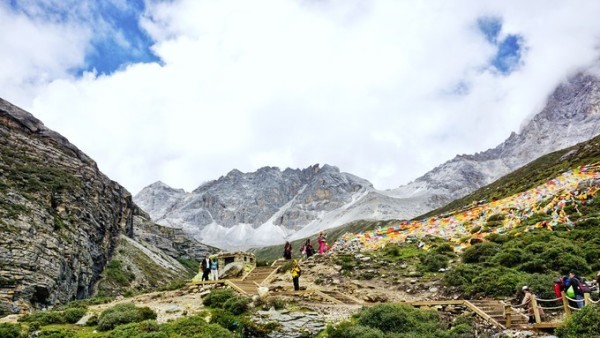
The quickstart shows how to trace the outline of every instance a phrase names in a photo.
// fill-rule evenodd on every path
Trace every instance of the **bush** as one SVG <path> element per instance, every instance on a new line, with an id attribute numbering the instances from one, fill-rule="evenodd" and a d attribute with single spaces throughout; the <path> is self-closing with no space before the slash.
<path id="1" fill-rule="evenodd" d="M 74 308 L 69 308 L 64 311 L 63 312 L 65 322 L 68 323 L 73 324 L 78 322 L 87 312 L 87 308 L 77 307 L 72 307 Z"/>
<path id="2" fill-rule="evenodd" d="M 225 302 L 235 296 L 234 292 L 230 289 L 215 289 L 203 299 L 203 304 L 208 307 L 217 308 L 222 308 Z"/>
<path id="3" fill-rule="evenodd" d="M 411 332 L 418 333 L 433 332 L 438 329 L 439 321 L 439 315 L 435 312 L 418 310 L 408 305 L 402 304 L 380 304 L 364 310 L 358 313 L 357 324 L 378 329 L 385 333 L 407 333 Z"/>
<path id="4" fill-rule="evenodd" d="M 474 294 L 478 293 L 490 296 L 512 296 L 522 287 L 525 274 L 524 274 L 513 269 L 502 267 L 493 267 L 489 268 L 485 268 L 474 278 L 470 290 Z"/>
<path id="5" fill-rule="evenodd" d="M 7 338 L 19 338 L 21 334 L 21 325 L 17 324 L 5 323 L 0 323 L 0 337 Z"/>
<path id="6" fill-rule="evenodd" d="M 29 322 L 33 323 L 34 322 L 38 323 L 43 326 L 47 325 L 56 324 L 65 324 L 63 313 L 59 311 L 41 311 L 39 312 L 35 312 L 24 317 L 20 319 L 20 321 Z"/>
<path id="7" fill-rule="evenodd" d="M 359 325 L 354 324 L 350 322 L 343 322 L 338 325 L 334 327 L 332 326 L 328 326 L 326 331 L 329 338 L 384 338 L 385 334 L 381 330 L 365 326 Z"/>
<path id="8" fill-rule="evenodd" d="M 75 338 L 76 336 L 74 332 L 66 330 L 58 329 L 53 329 L 49 330 L 44 330 L 40 332 L 37 336 L 39 338 Z"/>
<path id="9" fill-rule="evenodd" d="M 245 318 L 243 321 L 243 333 L 244 337 L 267 337 L 271 333 L 280 329 L 282 325 L 276 321 L 270 321 L 266 323 L 261 323 L 255 322 L 249 319 Z"/>
<path id="10" fill-rule="evenodd" d="M 501 246 L 495 243 L 488 242 L 484 243 L 479 243 L 472 246 L 464 250 L 462 257 L 462 261 L 465 263 L 479 263 L 484 262 L 492 257 L 497 254 L 501 250 Z"/>
<path id="11" fill-rule="evenodd" d="M 448 266 L 449 258 L 444 255 L 436 253 L 429 251 L 425 255 L 421 256 L 421 263 L 422 263 L 421 267 L 424 271 L 431 272 L 438 272 L 441 268 L 445 268 Z"/>
<path id="12" fill-rule="evenodd" d="M 459 264 L 445 274 L 443 278 L 444 284 L 450 286 L 459 287 L 463 291 L 465 291 L 465 288 L 471 285 L 474 278 L 481 272 L 481 268 L 479 265 L 471 264 Z"/>
<path id="13" fill-rule="evenodd" d="M 139 322 L 151 319 L 156 319 L 156 313 L 147 307 L 137 307 L 131 303 L 124 304 L 118 304 L 102 312 L 98 321 L 98 331 L 106 331 L 114 329 L 116 326 L 124 324 Z"/>
<path id="14" fill-rule="evenodd" d="M 248 309 L 248 304 L 250 303 L 250 299 L 249 299 L 245 297 L 237 296 L 229 299 L 223 304 L 223 308 L 228 311 L 235 315 L 240 315 L 247 311 Z"/>
<path id="15" fill-rule="evenodd" d="M 231 331 L 234 331 L 238 329 L 240 325 L 240 321 L 238 317 L 235 316 L 229 312 L 221 309 L 215 309 L 211 311 L 212 315 L 210 322 L 214 324 L 217 324 Z"/>
<path id="16" fill-rule="evenodd" d="M 526 285 L 530 287 L 535 295 L 539 298 L 546 299 L 553 299 L 557 297 L 554 293 L 554 281 L 556 278 L 551 275 L 545 274 L 531 274 L 529 275 L 525 275 L 522 281 L 523 285 Z M 540 304 L 547 307 L 548 303 L 544 304 Z"/>
<path id="17" fill-rule="evenodd" d="M 156 321 L 152 320 L 148 320 L 137 323 L 132 323 L 116 327 L 112 333 L 110 337 L 119 338 L 135 338 L 148 337 L 148 333 L 153 333 L 152 337 L 163 337 L 168 338 L 168 335 L 165 333 L 158 333 L 160 327 Z"/>
<path id="18" fill-rule="evenodd" d="M 523 262 L 528 260 L 526 253 L 522 249 L 516 248 L 508 248 L 497 253 L 492 259 L 492 261 L 501 265 L 512 268 L 515 267 Z"/>
<path id="19" fill-rule="evenodd" d="M 579 311 L 575 312 L 570 316 L 556 329 L 555 333 L 558 337 L 563 338 L 594 337 L 600 336 L 600 306 L 596 305 L 589 305 L 584 307 Z"/>

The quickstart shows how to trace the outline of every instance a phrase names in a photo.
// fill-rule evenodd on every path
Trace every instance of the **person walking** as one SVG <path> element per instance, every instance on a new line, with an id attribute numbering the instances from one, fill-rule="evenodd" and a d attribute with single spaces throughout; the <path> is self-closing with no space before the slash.
<path id="1" fill-rule="evenodd" d="M 291 270 L 290 270 L 293 282 L 294 288 L 295 291 L 299 291 L 299 278 L 301 275 L 301 270 L 299 266 L 298 262 L 295 258 L 292 263 L 292 265 Z"/>
<path id="2" fill-rule="evenodd" d="M 569 273 L 570 283 L 570 284 L 573 288 L 577 305 L 578 308 L 582 308 L 584 305 L 584 294 L 582 288 L 582 284 L 581 280 L 575 273 L 571 272 Z"/>
<path id="3" fill-rule="evenodd" d="M 288 242 L 290 241 L 286 241 L 286 242 L 284 246 L 284 250 L 283 255 L 284 259 L 288 260 L 292 259 L 292 245 Z"/>
<path id="4" fill-rule="evenodd" d="M 326 235 L 321 231 L 318 238 L 319 250 L 318 248 L 320 256 L 321 255 L 324 254 L 328 247 L 327 246 L 326 239 Z"/>
<path id="5" fill-rule="evenodd" d="M 519 307 L 522 307 L 527 308 L 528 317 L 529 317 L 528 323 L 531 324 L 535 323 L 535 318 L 532 299 L 533 295 L 529 287 L 527 286 L 523 286 L 522 289 L 525 294 L 523 299 Z"/>
<path id="6" fill-rule="evenodd" d="M 211 269 L 210 263 L 211 264 L 210 260 L 208 256 L 205 256 L 201 263 L 202 275 L 202 281 L 207 281 L 209 280 L 209 276 Z"/>
<path id="7" fill-rule="evenodd" d="M 219 271 L 218 273 L 219 266 L 218 262 L 216 258 L 217 257 L 213 257 L 210 263 L 210 268 L 212 276 L 215 281 L 219 279 Z"/>

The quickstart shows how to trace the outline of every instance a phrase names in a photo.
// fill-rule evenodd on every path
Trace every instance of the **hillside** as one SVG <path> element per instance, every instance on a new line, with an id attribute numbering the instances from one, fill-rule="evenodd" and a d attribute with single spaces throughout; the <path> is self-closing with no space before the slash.
<path id="1" fill-rule="evenodd" d="M 31 114 L 0 98 L 0 315 L 27 311 L 32 308 L 43 308 L 95 295 L 100 281 L 107 278 L 106 266 L 118 267 L 113 258 L 124 252 L 147 251 L 154 243 L 154 254 L 145 255 L 150 266 L 164 261 L 163 270 L 150 268 L 146 275 L 153 277 L 154 283 L 143 282 L 148 279 L 140 274 L 138 284 L 152 286 L 168 284 L 175 278 L 186 278 L 190 272 L 172 257 L 195 259 L 215 249 L 185 238 L 172 229 L 161 231 L 159 226 L 149 226 L 149 217 L 136 206 L 127 190 L 101 172 L 94 161 L 58 133 L 49 129 Z M 138 272 L 137 264 L 133 261 L 122 267 Z M 165 259 L 152 259 L 164 255 Z"/>
<path id="2" fill-rule="evenodd" d="M 579 170 L 581 166 L 590 163 L 600 163 L 600 137 L 595 137 L 589 141 L 543 156 L 520 169 L 465 197 L 415 219 L 412 223 L 405 220 L 373 221 L 368 220 L 353 222 L 337 228 L 331 229 L 327 232 L 329 243 L 334 243 L 347 232 L 346 239 L 352 237 L 351 233 L 367 232 L 374 229 L 383 232 L 395 226 L 398 230 L 402 227 L 416 227 L 431 222 L 441 227 L 440 223 L 450 221 L 442 216 L 469 210 L 470 213 L 481 212 L 488 201 L 501 200 L 526 191 L 535 187 L 551 182 L 563 173 L 571 169 Z M 253 250 L 259 260 L 271 261 L 281 256 L 282 246 L 278 245 Z M 461 237 L 465 240 L 471 236 L 470 231 L 475 226 L 485 226 L 486 221 L 478 220 L 477 225 L 469 224 L 465 226 L 463 231 L 456 236 Z M 294 248 L 299 248 L 306 238 L 291 242 Z M 416 231 L 409 231 L 405 235 L 423 236 Z M 315 244 L 316 236 L 309 237 Z M 481 232 L 477 232 L 477 236 L 482 237 Z M 438 230 L 429 230 L 432 234 Z M 557 189 L 558 194 L 564 191 Z M 437 222 L 441 218 L 445 221 Z M 445 223 L 442 227 L 449 227 Z M 548 195 L 545 199 L 552 198 Z M 379 237 L 375 233 L 373 237 Z"/>

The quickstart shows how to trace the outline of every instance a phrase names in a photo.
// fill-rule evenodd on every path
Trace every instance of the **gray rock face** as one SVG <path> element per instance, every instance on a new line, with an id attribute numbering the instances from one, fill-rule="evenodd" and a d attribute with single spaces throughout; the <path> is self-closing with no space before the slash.
<path id="1" fill-rule="evenodd" d="M 550 96 L 544 109 L 523 127 L 520 133 L 512 133 L 507 140 L 495 148 L 472 155 L 460 155 L 432 170 L 407 186 L 420 185 L 431 191 L 436 191 L 437 198 L 443 203 L 430 203 L 435 207 L 440 207 L 446 202 L 462 197 L 473 191 L 494 181 L 503 176 L 548 153 L 565 148 L 590 139 L 600 134 L 600 78 L 591 74 L 580 73 L 559 86 Z"/>
<path id="2" fill-rule="evenodd" d="M 0 99 L 0 302 L 5 310 L 18 311 L 30 305 L 49 305 L 91 295 L 95 284 L 114 249 L 119 232 L 132 235 L 133 204 L 131 196 L 123 187 L 109 179 L 98 170 L 96 163 L 61 136 L 47 128 L 30 114 Z"/>
<path id="3" fill-rule="evenodd" d="M 133 203 L 130 193 L 100 172 L 95 162 L 60 135 L 48 129 L 32 115 L 0 99 L 0 314 L 24 311 L 29 308 L 47 306 L 87 297 L 93 294 L 103 271 L 119 244 L 121 234 L 129 239 L 137 236 L 139 252 L 144 251 L 154 257 L 169 256 L 158 260 L 171 275 L 155 279 L 166 280 L 170 276 L 181 277 L 189 272 L 172 257 L 199 258 L 214 250 L 182 234 L 181 230 L 163 227 L 152 223 L 147 215 Z M 144 243 L 148 247 L 159 247 L 154 252 L 143 247 Z"/>
<path id="4" fill-rule="evenodd" d="M 217 180 L 205 183 L 190 193 L 181 195 L 179 191 L 160 184 L 154 184 L 145 188 L 135 197 L 135 201 L 160 224 L 183 228 L 200 238 L 203 242 L 227 248 L 241 247 L 245 244 L 252 244 L 253 236 L 260 236 L 263 240 L 280 242 L 286 233 L 292 232 L 317 219 L 323 213 L 339 210 L 359 196 L 374 189 L 369 182 L 352 175 L 340 172 L 336 167 L 315 165 L 302 170 L 287 169 L 282 171 L 277 168 L 269 167 L 262 168 L 254 173 L 242 173 L 236 169 Z M 272 229 L 279 229 L 278 233 L 263 233 L 257 228 L 266 225 Z M 231 228 L 236 233 L 228 237 L 228 232 Z M 161 202 L 154 197 L 161 196 Z M 237 236 L 241 242 L 236 244 Z"/>
<path id="5" fill-rule="evenodd" d="M 600 79 L 594 75 L 581 73 L 559 86 L 549 98 L 545 108 L 524 126 L 520 133 L 514 133 L 498 147 L 472 155 L 461 155 L 437 167 L 409 184 L 392 190 L 376 191 L 368 181 L 346 173 L 340 173 L 337 168 L 326 165 L 321 168 L 317 165 L 302 170 L 263 168 L 254 173 L 242 173 L 235 169 L 225 176 L 205 184 L 190 193 L 170 188 L 161 183 L 156 183 L 144 189 L 133 199 L 160 224 L 177 227 L 205 242 L 222 248 L 243 248 L 283 243 L 287 239 L 296 239 L 311 235 L 325 229 L 362 219 L 410 219 L 444 205 L 477 189 L 548 153 L 591 139 L 600 133 Z"/>

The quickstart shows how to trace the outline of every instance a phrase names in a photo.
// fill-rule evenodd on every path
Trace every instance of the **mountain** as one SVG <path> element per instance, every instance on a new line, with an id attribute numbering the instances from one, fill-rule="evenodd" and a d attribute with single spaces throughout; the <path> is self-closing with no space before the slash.
<path id="1" fill-rule="evenodd" d="M 353 175 L 340 172 L 338 168 L 327 165 L 315 165 L 305 169 L 286 169 L 282 171 L 273 167 L 264 167 L 253 173 L 243 173 L 235 169 L 216 180 L 205 183 L 190 193 L 184 193 L 158 182 L 145 188 L 135 196 L 135 200 L 143 210 L 147 210 L 154 220 L 159 224 L 181 228 L 206 243 L 220 247 L 236 248 L 277 243 L 316 220 L 325 218 L 332 213 L 336 214 L 348 208 L 355 202 L 374 190 L 370 183 Z"/>
<path id="2" fill-rule="evenodd" d="M 180 228 L 200 240 L 222 248 L 244 248 L 275 244 L 305 237 L 323 230 L 339 226 L 360 219 L 382 220 L 391 219 L 410 219 L 447 204 L 488 184 L 543 155 L 590 139 L 600 133 L 600 78 L 590 73 L 579 73 L 557 87 L 549 97 L 543 110 L 526 123 L 520 132 L 511 134 L 507 140 L 495 148 L 472 155 L 459 155 L 408 184 L 395 189 L 383 191 L 374 189 L 369 182 L 328 165 L 311 167 L 303 170 L 263 168 L 254 173 L 244 173 L 234 170 L 225 176 L 200 186 L 190 193 L 174 189 L 160 182 L 148 186 L 134 197 L 134 201 L 150 214 L 153 220 L 163 225 Z"/>
<path id="3" fill-rule="evenodd" d="M 532 118 L 522 129 L 520 133 L 512 133 L 507 140 L 495 148 L 472 155 L 460 155 L 434 169 L 407 185 L 389 192 L 395 196 L 405 196 L 415 191 L 428 191 L 429 199 L 433 205 L 441 206 L 450 201 L 462 197 L 475 190 L 490 183 L 541 156 L 576 144 L 590 139 L 600 134 L 600 78 L 592 73 L 579 73 L 557 87 L 549 97 L 543 110 Z"/>
<path id="4" fill-rule="evenodd" d="M 127 190 L 101 173 L 95 162 L 61 135 L 47 128 L 34 116 L 0 98 L 0 314 L 21 312 L 33 307 L 50 306 L 94 295 L 98 282 L 107 275 L 103 272 L 125 240 L 148 257 L 151 246 L 158 247 L 149 263 L 168 262 L 162 265 L 173 277 L 188 275 L 188 270 L 172 257 L 200 257 L 202 253 L 215 250 L 191 240 L 179 238 L 180 234 L 170 228 L 162 232 L 157 226 L 151 226 L 149 216 L 136 206 Z M 166 283 L 169 277 L 161 280 Z"/>

